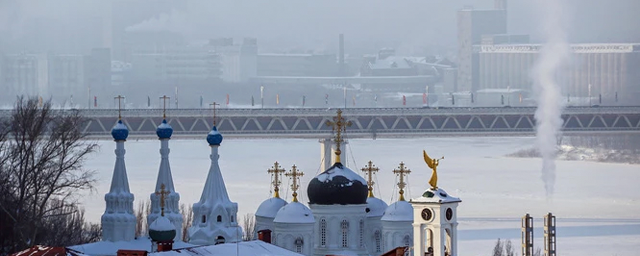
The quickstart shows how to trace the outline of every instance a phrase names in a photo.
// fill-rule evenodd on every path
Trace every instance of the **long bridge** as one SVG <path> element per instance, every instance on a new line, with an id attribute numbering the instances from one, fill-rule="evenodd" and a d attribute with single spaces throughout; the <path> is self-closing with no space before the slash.
<path id="1" fill-rule="evenodd" d="M 347 129 L 350 138 L 456 136 L 530 136 L 535 134 L 535 107 L 502 107 L 500 108 L 448 108 L 444 109 L 422 108 L 343 108 L 343 116 L 353 124 Z M 326 138 L 331 134 L 331 127 L 324 125 L 335 115 L 336 109 L 328 108 L 278 108 L 226 109 L 217 109 L 217 127 L 226 137 L 237 138 Z M 627 133 L 640 135 L 640 106 L 619 107 L 576 107 L 566 108 L 562 115 L 563 122 L 562 129 L 564 135 L 616 134 Z M 212 125 L 213 113 L 212 109 L 167 109 L 167 120 L 174 130 L 174 137 L 183 138 L 200 138 L 206 136 Z M 122 109 L 123 122 L 130 128 L 130 138 L 142 139 L 147 138 L 155 138 L 155 129 L 162 120 L 162 109 Z M 110 139 L 110 130 L 117 121 L 118 109 L 79 110 L 88 118 L 83 130 L 95 138 Z M 0 111 L 0 116 L 6 116 L 10 111 Z"/>

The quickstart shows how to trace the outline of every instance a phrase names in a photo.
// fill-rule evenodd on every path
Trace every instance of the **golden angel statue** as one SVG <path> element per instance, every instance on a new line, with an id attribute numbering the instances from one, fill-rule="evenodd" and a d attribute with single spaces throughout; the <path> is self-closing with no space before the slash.
<path id="1" fill-rule="evenodd" d="M 430 186 L 431 184 L 431 189 L 435 190 L 436 188 L 437 190 L 437 167 L 439 164 L 439 160 L 444 159 L 444 157 L 443 157 L 439 159 L 431 159 L 428 155 L 425 150 L 423 150 L 424 160 L 425 162 L 432 171 L 432 175 L 429 181 Z"/>

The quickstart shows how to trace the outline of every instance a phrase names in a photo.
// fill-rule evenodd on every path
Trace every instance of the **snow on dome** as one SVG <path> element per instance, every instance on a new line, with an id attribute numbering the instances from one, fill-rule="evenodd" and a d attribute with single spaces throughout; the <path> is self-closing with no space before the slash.
<path id="1" fill-rule="evenodd" d="M 388 206 L 384 201 L 378 198 L 374 197 L 368 197 L 367 200 L 367 217 L 376 217 L 383 216 L 384 213 Z"/>
<path id="2" fill-rule="evenodd" d="M 157 136 L 161 139 L 167 139 L 171 138 L 173 131 L 172 127 L 167 123 L 166 119 L 163 119 L 162 123 L 157 127 L 156 132 Z"/>
<path id="3" fill-rule="evenodd" d="M 444 203 L 461 202 L 461 200 L 446 193 L 447 192 L 440 188 L 438 188 L 434 190 L 433 189 L 429 189 L 424 192 L 421 197 L 410 200 L 416 202 L 433 203 Z"/>
<path id="4" fill-rule="evenodd" d="M 389 206 L 385 211 L 383 217 L 380 219 L 383 221 L 413 221 L 413 208 L 409 202 L 405 201 L 397 201 Z"/>
<path id="5" fill-rule="evenodd" d="M 308 207 L 299 202 L 292 202 L 280 208 L 275 217 L 274 222 L 281 223 L 315 223 L 314 217 L 312 213 Z"/>
<path id="6" fill-rule="evenodd" d="M 123 141 L 127 139 L 129 132 L 127 127 L 123 124 L 122 120 L 118 120 L 118 121 L 114 127 L 112 128 L 111 133 L 112 137 L 117 141 Z"/>
<path id="7" fill-rule="evenodd" d="M 212 130 L 208 133 L 207 137 L 207 141 L 211 147 L 215 145 L 218 146 L 222 143 L 223 138 L 220 132 L 219 133 L 216 126 L 213 126 Z"/>
<path id="8" fill-rule="evenodd" d="M 368 189 L 366 181 L 360 176 L 340 163 L 336 163 L 331 167 L 311 180 L 307 188 L 307 193 L 309 197 L 310 204 L 330 205 L 335 204 L 339 204 L 343 205 L 350 204 L 365 204 L 367 199 Z"/>
<path id="9" fill-rule="evenodd" d="M 278 212 L 283 206 L 287 205 L 286 201 L 280 198 L 274 197 L 272 197 L 262 202 L 258 208 L 255 214 L 257 216 L 271 218 L 275 218 L 275 217 Z"/>
<path id="10" fill-rule="evenodd" d="M 149 230 L 160 231 L 168 231 L 175 230 L 174 226 L 167 217 L 163 216 L 159 216 L 149 227 Z"/>

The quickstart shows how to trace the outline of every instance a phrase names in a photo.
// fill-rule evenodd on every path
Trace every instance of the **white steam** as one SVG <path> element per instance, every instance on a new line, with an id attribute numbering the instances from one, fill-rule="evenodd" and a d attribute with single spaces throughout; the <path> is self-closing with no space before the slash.
<path id="1" fill-rule="evenodd" d="M 556 80 L 560 70 L 568 60 L 570 54 L 563 25 L 567 23 L 563 22 L 562 0 L 540 0 L 535 3 L 541 7 L 540 17 L 541 16 L 543 32 L 546 42 L 541 51 L 532 73 L 534 84 L 534 89 L 537 94 L 537 102 L 538 106 L 535 114 L 537 145 L 542 158 L 542 179 L 544 183 L 547 197 L 553 195 L 556 173 L 555 159 L 557 151 L 557 138 L 563 123 L 561 116 L 563 109 L 563 103 L 562 99 L 561 88 Z"/>

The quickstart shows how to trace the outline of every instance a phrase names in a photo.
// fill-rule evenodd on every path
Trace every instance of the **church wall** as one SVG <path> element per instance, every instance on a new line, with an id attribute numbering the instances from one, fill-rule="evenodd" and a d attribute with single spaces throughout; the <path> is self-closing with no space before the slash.
<path id="1" fill-rule="evenodd" d="M 358 205 L 320 205 L 310 204 L 310 208 L 316 220 L 315 228 L 317 236 L 314 240 L 314 255 L 330 255 L 340 251 L 351 251 L 361 255 L 368 255 L 366 248 L 366 241 L 360 242 L 360 220 L 366 221 L 366 204 Z M 326 237 L 326 245 L 321 244 L 322 236 L 321 223 L 322 219 L 327 220 Z M 346 220 L 347 243 L 345 248 L 343 242 L 343 221 Z M 366 225 L 363 225 L 363 239 Z"/>
<path id="2" fill-rule="evenodd" d="M 300 253 L 306 255 L 312 255 L 313 250 L 314 238 L 314 223 L 274 223 L 274 235 L 272 235 L 272 238 L 276 238 L 271 242 L 280 247 L 291 251 Z M 299 246 L 295 244 L 297 239 L 301 239 L 302 244 L 298 247 Z"/>

